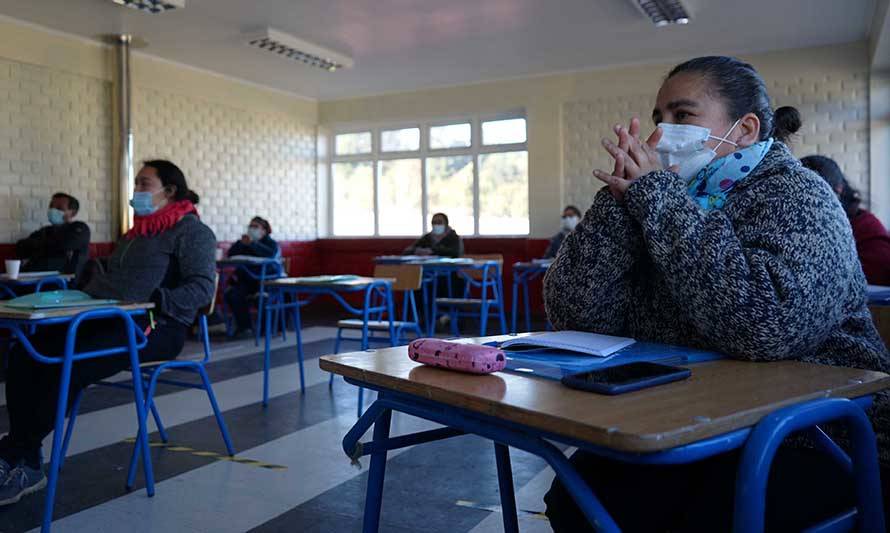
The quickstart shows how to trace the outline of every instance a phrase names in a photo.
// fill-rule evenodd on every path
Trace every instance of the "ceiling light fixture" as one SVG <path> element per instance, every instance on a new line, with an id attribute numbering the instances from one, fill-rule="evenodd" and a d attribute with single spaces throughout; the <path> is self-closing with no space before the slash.
<path id="1" fill-rule="evenodd" d="M 247 35 L 247 44 L 274 53 L 280 57 L 297 61 L 332 72 L 342 68 L 351 68 L 354 64 L 353 59 L 347 56 L 334 51 L 271 28 Z"/>
<path id="2" fill-rule="evenodd" d="M 162 13 L 176 9 L 180 9 L 185 7 L 185 0 L 111 0 L 116 4 L 134 9 L 154 14 Z"/>
<path id="3" fill-rule="evenodd" d="M 689 23 L 690 19 L 689 13 L 680 0 L 631 0 L 632 3 L 645 15 L 651 20 L 656 27 L 663 27 L 672 24 L 679 24 L 684 25 Z"/>

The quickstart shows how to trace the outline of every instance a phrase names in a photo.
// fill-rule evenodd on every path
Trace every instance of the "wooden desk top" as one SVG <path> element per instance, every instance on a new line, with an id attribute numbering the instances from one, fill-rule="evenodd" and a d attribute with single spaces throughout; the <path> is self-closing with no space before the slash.
<path id="1" fill-rule="evenodd" d="M 514 263 L 513 268 L 516 269 L 530 269 L 539 268 L 543 270 L 547 270 L 552 264 L 554 260 L 550 260 L 546 262 L 533 262 L 535 261 L 527 262 L 520 262 Z"/>
<path id="2" fill-rule="evenodd" d="M 58 278 L 68 281 L 73 280 L 74 274 L 50 273 L 45 274 L 37 273 L 21 272 L 16 279 L 11 279 L 8 274 L 0 274 L 0 283 L 11 285 L 32 284 L 36 284 L 43 279 Z"/>
<path id="3" fill-rule="evenodd" d="M 58 308 L 50 309 L 39 309 L 41 310 L 14 308 L 0 305 L 0 319 L 11 319 L 25 321 L 41 320 L 51 318 L 61 318 L 73 316 L 85 311 L 92 309 L 106 309 L 110 307 L 121 309 L 127 311 L 146 310 L 154 308 L 154 303 L 126 303 L 128 304 L 87 306 Z"/>
<path id="4" fill-rule="evenodd" d="M 264 282 L 266 287 L 295 287 L 345 289 L 345 288 L 354 289 L 364 287 L 372 283 L 381 281 L 392 283 L 396 281 L 394 278 L 378 278 L 358 276 L 339 280 L 335 279 L 329 280 L 324 280 L 325 276 L 314 276 L 316 277 L 296 278 L 292 277 L 276 279 Z"/>
<path id="5" fill-rule="evenodd" d="M 890 387 L 890 376 L 877 372 L 796 362 L 755 363 L 727 360 L 691 365 L 692 377 L 686 380 L 618 396 L 607 396 L 570 389 L 556 381 L 505 372 L 488 375 L 470 375 L 421 365 L 409 359 L 405 346 L 376 351 L 324 356 L 320 361 L 321 368 L 365 383 L 485 414 L 541 430 L 616 450 L 637 453 L 665 450 L 753 425 L 766 415 L 782 407 L 822 397 L 859 397 Z M 471 340 L 481 342 L 510 338 L 501 336 Z"/>
<path id="6" fill-rule="evenodd" d="M 232 256 L 216 261 L 216 265 L 219 267 L 247 265 L 255 265 L 257 266 L 265 264 L 283 263 L 283 259 L 279 258 L 244 256 Z"/>

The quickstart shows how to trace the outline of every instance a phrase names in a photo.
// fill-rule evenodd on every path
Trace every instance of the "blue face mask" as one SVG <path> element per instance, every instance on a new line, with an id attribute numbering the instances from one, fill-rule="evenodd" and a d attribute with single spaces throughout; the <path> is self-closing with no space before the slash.
<path id="1" fill-rule="evenodd" d="M 48 219 L 51 225 L 61 225 L 65 223 L 64 216 L 64 212 L 58 209 L 54 208 L 49 208 L 48 213 Z"/>
<path id="2" fill-rule="evenodd" d="M 155 212 L 159 208 L 153 204 L 153 196 L 157 193 L 145 192 L 134 192 L 133 196 L 129 203 L 137 216 L 146 216 Z"/>

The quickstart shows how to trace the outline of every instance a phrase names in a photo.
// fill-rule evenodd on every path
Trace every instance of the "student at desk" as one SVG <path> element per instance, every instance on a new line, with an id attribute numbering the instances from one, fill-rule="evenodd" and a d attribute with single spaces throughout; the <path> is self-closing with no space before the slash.
<path id="1" fill-rule="evenodd" d="M 801 159 L 801 163 L 821 176 L 831 187 L 837 196 L 852 226 L 852 231 L 862 268 L 869 283 L 876 285 L 890 285 L 890 236 L 878 218 L 868 211 L 860 208 L 861 198 L 860 193 L 848 183 L 843 173 L 835 161 L 825 156 L 811 155 Z"/>
<path id="2" fill-rule="evenodd" d="M 254 295 L 260 290 L 259 283 L 250 273 L 254 274 L 258 278 L 261 273 L 262 266 L 241 266 L 230 284 L 225 293 L 225 300 L 235 319 L 236 327 L 233 337 L 237 338 L 248 335 L 252 328 L 249 298 Z M 250 222 L 247 233 L 242 236 L 241 240 L 233 244 L 228 253 L 229 257 L 238 256 L 246 256 L 270 258 L 280 257 L 280 251 L 277 242 L 271 238 L 272 229 L 270 222 L 256 215 Z"/>
<path id="3" fill-rule="evenodd" d="M 555 235 L 551 238 L 550 242 L 543 258 L 548 259 L 555 258 L 562 243 L 566 236 L 574 230 L 581 218 L 581 213 L 579 209 L 573 205 L 569 205 L 564 208 L 561 219 L 561 225 L 560 232 Z"/>
<path id="4" fill-rule="evenodd" d="M 23 271 L 57 271 L 67 274 L 76 274 L 87 260 L 89 255 L 90 230 L 87 224 L 74 220 L 79 210 L 79 203 L 76 198 L 63 192 L 57 192 L 52 196 L 47 215 L 50 225 L 42 228 L 16 243 L 16 253 L 18 258 L 26 261 Z"/>
<path id="5" fill-rule="evenodd" d="M 602 141 L 615 163 L 612 172 L 593 171 L 605 184 L 576 230 L 567 237 L 545 279 L 545 300 L 550 321 L 559 329 L 575 329 L 709 349 L 746 361 L 771 361 L 787 359 L 884 371 L 890 370 L 889 356 L 875 329 L 866 306 L 865 285 L 847 218 L 829 187 L 793 157 L 784 142 L 801 125 L 794 108 L 772 110 L 764 81 L 752 66 L 728 57 L 699 57 L 672 69 L 657 95 L 652 118 L 657 128 L 647 140 L 640 140 L 640 121 L 632 118 L 629 127 L 615 126 L 618 142 Z M 580 452 L 571 459 L 620 526 L 627 531 L 728 531 L 731 525 L 737 452 L 682 466 L 631 465 Z M 773 465 L 767 497 L 767 530 L 796 531 L 852 506 L 852 481 L 833 459 L 807 446 L 782 446 Z M 582 531 L 590 527 L 558 481 L 544 499 L 555 531 Z M 871 414 L 878 440 L 885 500 L 890 493 L 890 400 L 886 392 L 878 394 Z"/>
<path id="6" fill-rule="evenodd" d="M 404 251 L 404 255 L 431 255 L 454 258 L 463 256 L 463 243 L 461 238 L 454 229 L 449 226 L 449 218 L 443 213 L 435 213 L 432 218 L 432 231 L 424 235 Z"/>
<path id="7" fill-rule="evenodd" d="M 139 352 L 143 361 L 169 360 L 178 356 L 199 309 L 212 300 L 214 288 L 216 239 L 212 231 L 200 221 L 196 208 L 198 196 L 189 189 L 184 175 L 174 163 L 159 160 L 146 162 L 135 178 L 135 188 L 131 203 L 135 213 L 133 228 L 119 241 L 105 268 L 87 266 L 83 289 L 91 297 L 154 303 L 153 322 L 146 316 L 134 318 L 138 328 L 147 330 L 148 345 Z M 41 445 L 44 438 L 53 430 L 61 366 L 36 363 L 18 343 L 10 354 L 6 379 L 6 406 L 9 416 L 9 433 L 0 440 L 0 505 L 13 504 L 26 494 L 42 489 L 47 483 L 41 468 Z M 126 334 L 118 318 L 84 322 L 78 332 L 77 349 L 83 351 L 126 345 Z M 104 357 L 75 362 L 72 373 L 70 399 L 89 384 L 113 375 L 129 367 L 129 359 L 125 357 Z M 42 327 L 30 340 L 38 352 L 48 356 L 59 356 L 63 353 L 68 324 Z"/>

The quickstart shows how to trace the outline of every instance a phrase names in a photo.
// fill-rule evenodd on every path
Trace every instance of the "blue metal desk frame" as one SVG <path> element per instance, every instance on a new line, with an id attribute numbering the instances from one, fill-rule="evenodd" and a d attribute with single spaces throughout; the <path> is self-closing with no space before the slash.
<path id="1" fill-rule="evenodd" d="M 497 261 L 489 260 L 481 260 L 470 263 L 438 262 L 424 262 L 420 263 L 423 267 L 423 283 L 430 286 L 429 299 L 427 334 L 431 337 L 435 336 L 435 330 L 436 300 L 438 296 L 438 277 L 442 274 L 447 274 L 449 297 L 451 293 L 451 273 L 469 270 L 480 270 L 485 276 L 490 269 L 494 269 L 497 280 L 497 289 L 499 296 L 499 315 L 502 327 L 505 331 L 503 277 L 501 266 Z M 427 291 L 424 287 L 422 298 L 425 311 L 427 311 Z M 487 322 L 487 317 L 483 318 Z"/>
<path id="2" fill-rule="evenodd" d="M 257 322 L 260 322 L 263 313 L 264 299 L 262 288 L 266 280 L 278 279 L 284 276 L 280 256 L 272 258 L 258 258 L 254 261 L 223 259 L 216 262 L 216 268 L 220 275 L 219 289 L 221 292 L 219 302 L 219 307 L 226 330 L 226 335 L 231 335 L 231 323 L 226 311 L 228 306 L 225 300 L 225 292 L 228 285 L 227 283 L 232 271 L 242 271 L 249 277 L 258 282 L 261 288 L 259 300 L 257 304 L 258 312 Z M 255 334 L 255 344 L 259 344 L 260 329 L 261 325 L 257 323 Z M 248 268 L 253 266 L 260 267 L 260 275 L 255 274 Z M 282 335 L 284 339 L 286 328 L 282 328 Z"/>
<path id="3" fill-rule="evenodd" d="M 643 454 L 634 454 L 608 449 L 478 413 L 351 379 L 346 380 L 354 385 L 378 390 L 378 398 L 343 438 L 343 450 L 354 461 L 365 455 L 371 455 L 363 525 L 363 533 L 378 532 L 387 451 L 467 434 L 474 434 L 494 441 L 505 532 L 518 533 L 518 525 L 509 451 L 510 445 L 540 457 L 548 463 L 596 530 L 610 532 L 620 531 L 617 525 L 589 487 L 560 450 L 549 441 L 560 442 L 614 459 L 641 464 L 679 464 L 695 462 L 721 453 L 741 448 L 742 454 L 736 484 L 734 532 L 763 532 L 766 486 L 773 457 L 780 444 L 793 431 L 808 430 L 818 446 L 828 452 L 854 475 L 858 508 L 817 525 L 808 531 L 844 531 L 858 524 L 863 531 L 884 531 L 884 520 L 875 436 L 864 409 L 871 404 L 871 396 L 854 399 L 826 398 L 801 403 L 780 409 L 765 417 L 756 425 L 663 451 Z M 392 411 L 398 411 L 441 424 L 445 427 L 392 438 L 389 437 Z M 815 425 L 842 419 L 850 431 L 852 447 L 851 459 Z M 373 441 L 363 443 L 358 440 L 374 424 Z"/>
<path id="4" fill-rule="evenodd" d="M 17 288 L 33 287 L 33 292 L 41 292 L 45 285 L 53 285 L 62 290 L 68 290 L 67 275 L 51 275 L 45 277 L 37 278 L 9 280 L 11 279 L 0 279 L 0 297 L 7 298 L 14 298 L 18 296 L 14 289 Z"/>
<path id="5" fill-rule="evenodd" d="M 531 318 L 529 288 L 529 282 L 533 281 L 543 276 L 549 268 L 550 264 L 544 264 L 526 263 L 518 262 L 513 265 L 512 300 L 511 333 L 517 333 L 517 320 L 519 301 L 519 290 L 522 289 L 523 305 L 526 327 L 525 331 L 532 331 L 531 326 Z"/>
<path id="6" fill-rule="evenodd" d="M 0 318 L 0 327 L 9 330 L 18 340 L 32 359 L 44 364 L 61 364 L 62 368 L 58 402 L 57 403 L 53 441 L 41 532 L 48 533 L 51 529 L 54 501 L 62 458 L 62 441 L 65 430 L 65 421 L 73 362 L 94 358 L 128 354 L 133 370 L 133 388 L 138 421 L 137 439 L 134 448 L 134 457 L 140 453 L 145 476 L 147 495 L 153 497 L 155 490 L 146 426 L 146 412 L 138 351 L 146 345 L 147 339 L 135 324 L 131 316 L 146 313 L 143 309 L 126 311 L 118 308 L 100 308 L 85 311 L 71 316 L 34 319 Z M 75 343 L 80 325 L 86 321 L 109 318 L 120 318 L 127 331 L 127 346 L 75 353 Z M 30 331 L 33 327 L 53 325 L 68 323 L 64 354 L 60 357 L 46 356 L 37 352 L 22 328 Z M 135 471 L 135 459 L 131 463 L 131 471 Z M 132 487 L 132 481 L 128 478 L 128 488 Z"/>
<path id="7" fill-rule="evenodd" d="M 395 340 L 394 309 L 391 280 L 376 279 L 365 284 L 342 284 L 320 285 L 303 284 L 283 285 L 265 285 L 265 289 L 270 291 L 270 298 L 266 304 L 265 337 L 263 371 L 263 406 L 268 406 L 271 339 L 271 317 L 274 312 L 292 311 L 295 329 L 296 344 L 298 359 L 300 387 L 301 394 L 305 392 L 304 371 L 304 357 L 301 330 L 301 315 L 300 308 L 323 295 L 330 295 L 349 313 L 360 316 L 363 322 L 361 349 L 367 351 L 369 334 L 368 322 L 373 314 L 386 313 L 390 323 L 389 331 L 391 339 Z M 356 293 L 363 292 L 363 308 L 352 307 L 340 293 Z M 373 298 L 376 293 L 383 296 L 382 305 L 373 305 Z M 284 295 L 293 295 L 292 301 L 285 301 Z M 300 296 L 309 296 L 301 300 Z M 277 297 L 271 297 L 273 292 Z"/>

